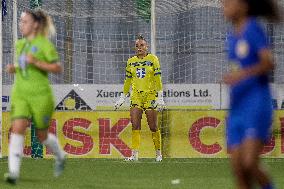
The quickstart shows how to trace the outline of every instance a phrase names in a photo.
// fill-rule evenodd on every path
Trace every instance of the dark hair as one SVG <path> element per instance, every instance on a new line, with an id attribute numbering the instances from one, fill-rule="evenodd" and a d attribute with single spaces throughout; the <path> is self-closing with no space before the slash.
<path id="1" fill-rule="evenodd" d="M 138 35 L 136 39 L 137 40 L 143 40 L 147 42 L 143 35 L 142 34 L 138 34 Z"/>
<path id="2" fill-rule="evenodd" d="M 25 10 L 24 12 L 31 15 L 34 20 L 35 21 L 39 23 L 39 27 L 38 32 L 43 35 L 47 36 L 51 34 L 52 36 L 55 32 L 55 29 L 52 20 L 49 15 L 48 15 L 43 11 L 41 9 L 38 9 L 34 10 Z"/>
<path id="3" fill-rule="evenodd" d="M 263 17 L 270 21 L 277 22 L 281 20 L 280 11 L 279 7 L 278 7 L 276 2 L 273 0 L 241 0 L 248 4 L 248 15 L 251 16 L 258 16 Z"/>

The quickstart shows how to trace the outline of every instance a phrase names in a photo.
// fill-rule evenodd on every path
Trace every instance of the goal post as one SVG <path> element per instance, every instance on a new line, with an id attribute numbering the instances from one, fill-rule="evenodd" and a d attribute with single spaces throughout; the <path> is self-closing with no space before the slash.
<path id="1" fill-rule="evenodd" d="M 155 0 L 151 0 L 151 53 L 155 55 L 156 55 L 156 14 L 155 9 L 156 5 L 155 2 L 156 2 Z"/>
<path id="2" fill-rule="evenodd" d="M 2 36 L 2 18 L 4 9 L 2 5 L 2 4 L 1 2 L 1 7 L 0 24 L 0 81 L 1 85 L 0 90 L 1 99 L 0 104 L 1 110 L 0 115 L 1 113 L 0 118 L 0 158 L 2 158 L 2 66 L 3 64 L 2 59 L 3 53 Z"/>

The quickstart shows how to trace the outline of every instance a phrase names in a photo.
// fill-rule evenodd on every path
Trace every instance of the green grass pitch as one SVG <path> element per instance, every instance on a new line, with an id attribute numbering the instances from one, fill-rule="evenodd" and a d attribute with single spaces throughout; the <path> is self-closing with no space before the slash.
<path id="1" fill-rule="evenodd" d="M 235 188 L 233 179 L 230 170 L 228 159 L 165 159 L 160 163 L 154 162 L 154 159 L 143 159 L 138 162 L 125 162 L 119 159 L 67 159 L 66 168 L 62 176 L 57 179 L 53 177 L 53 159 L 35 159 L 25 158 L 22 163 L 21 178 L 16 186 L 7 185 L 2 178 L 0 182 L 0 189 L 18 188 L 31 189 L 120 189 L 208 189 L 223 189 L 221 188 L 231 189 Z M 284 188 L 284 159 L 263 159 L 264 163 L 272 175 L 278 189 Z M 0 159 L 0 174 L 3 179 L 3 173 L 7 171 L 7 159 Z"/>

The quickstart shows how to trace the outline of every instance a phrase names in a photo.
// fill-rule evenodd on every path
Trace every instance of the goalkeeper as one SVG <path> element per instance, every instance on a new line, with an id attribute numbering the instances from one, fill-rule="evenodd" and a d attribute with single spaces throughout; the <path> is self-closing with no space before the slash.
<path id="1" fill-rule="evenodd" d="M 159 59 L 155 55 L 148 53 L 148 46 L 146 41 L 143 36 L 139 35 L 136 40 L 135 45 L 136 55 L 128 59 L 126 67 L 126 76 L 124 84 L 123 92 L 118 100 L 115 105 L 115 109 L 118 109 L 125 101 L 125 99 L 130 90 L 130 86 L 132 87 L 131 98 L 130 110 L 130 114 L 132 126 L 132 155 L 125 160 L 130 161 L 137 161 L 140 142 L 141 121 L 143 112 L 145 112 L 149 128 L 152 132 L 152 137 L 154 145 L 156 152 L 156 161 L 162 161 L 161 144 L 161 134 L 157 124 L 157 110 L 160 111 L 164 110 L 165 104 L 163 98 L 162 84 L 161 79 L 161 72 L 160 68 Z"/>
<path id="2" fill-rule="evenodd" d="M 52 134 L 47 132 L 54 108 L 54 103 L 52 91 L 48 79 L 48 72 L 59 73 L 62 69 L 59 60 L 58 54 L 54 46 L 47 37 L 54 31 L 54 27 L 50 17 L 40 10 L 33 11 L 27 10 L 21 14 L 19 26 L 23 38 L 17 41 L 16 48 L 17 61 L 13 64 L 7 65 L 7 72 L 15 75 L 15 80 L 12 91 L 11 98 L 11 110 L 12 124 L 9 147 L 9 155 L 8 159 L 9 173 L 5 174 L 5 179 L 7 183 L 15 184 L 20 174 L 21 158 L 23 154 L 24 140 L 25 131 L 30 124 L 32 119 L 35 124 L 37 136 L 40 142 L 47 146 L 55 155 L 55 176 L 59 176 L 64 168 L 65 154 L 59 145 L 57 138 Z"/>

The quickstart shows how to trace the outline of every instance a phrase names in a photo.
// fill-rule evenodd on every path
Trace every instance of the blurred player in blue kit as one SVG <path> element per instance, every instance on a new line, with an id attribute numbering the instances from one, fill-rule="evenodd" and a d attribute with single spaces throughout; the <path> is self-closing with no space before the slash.
<path id="1" fill-rule="evenodd" d="M 269 138 L 273 112 L 272 107 L 272 99 L 269 87 L 269 83 L 268 74 L 274 67 L 272 55 L 266 33 L 256 18 L 263 17 L 270 21 L 279 21 L 279 11 L 274 1 L 270 0 L 223 0 L 224 10 L 224 15 L 232 24 L 232 28 L 228 36 L 228 56 L 229 60 L 232 64 L 232 70 L 224 76 L 224 82 L 230 86 L 230 108 L 227 120 L 227 145 L 228 149 L 231 154 L 231 164 L 237 183 L 237 188 L 242 189 L 247 189 L 252 188 L 255 182 L 259 184 L 262 189 L 273 189 L 274 187 L 270 178 L 261 166 L 259 158 L 264 145 Z"/>

